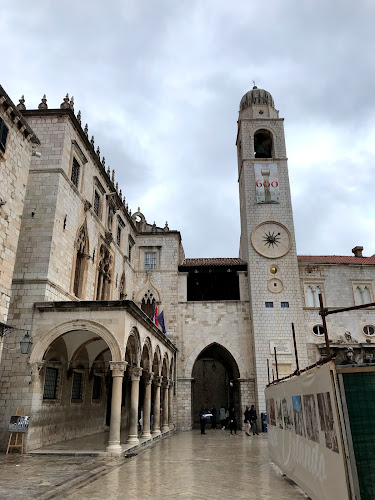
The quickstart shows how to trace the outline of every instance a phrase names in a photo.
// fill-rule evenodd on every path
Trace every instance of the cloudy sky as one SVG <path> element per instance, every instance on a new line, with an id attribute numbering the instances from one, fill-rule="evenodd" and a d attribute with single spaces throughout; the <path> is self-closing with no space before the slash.
<path id="1" fill-rule="evenodd" d="M 50 108 L 58 107 L 67 92 L 75 97 L 75 111 L 81 110 L 83 120 L 111 166 L 133 212 L 140 206 L 148 222 L 163 226 L 167 219 L 170 228 L 181 230 L 186 257 L 237 257 L 240 231 L 235 139 L 239 100 L 252 86 L 252 80 L 272 94 L 285 124 L 298 254 L 350 254 L 354 245 L 364 245 L 364 255 L 375 254 L 375 61 L 375 2 L 371 0 L 232 0 L 88 0 L 56 2 L 49 0 L 2 0 L 0 5 L 1 61 L 1 83 L 15 103 L 24 93 L 28 110 L 36 108 L 45 92 Z"/>

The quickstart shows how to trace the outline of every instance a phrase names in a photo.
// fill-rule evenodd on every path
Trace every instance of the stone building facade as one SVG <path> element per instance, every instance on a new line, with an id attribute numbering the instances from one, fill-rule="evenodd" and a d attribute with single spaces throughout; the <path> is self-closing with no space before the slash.
<path id="1" fill-rule="evenodd" d="M 240 102 L 237 143 L 241 228 L 240 256 L 226 259 L 185 259 L 179 231 L 148 223 L 140 209 L 132 214 L 110 168 L 72 102 L 67 95 L 59 107 L 50 110 L 45 96 L 37 110 L 26 110 L 23 98 L 16 112 L 42 156 L 31 156 L 30 140 L 21 137 L 18 127 L 6 150 L 10 157 L 21 157 L 17 149 L 22 147 L 25 190 L 18 193 L 23 207 L 17 253 L 7 285 L 11 287 L 8 321 L 15 333 L 6 337 L 0 367 L 0 443 L 5 444 L 8 419 L 17 407 L 24 407 L 31 416 L 28 449 L 109 429 L 108 452 L 120 453 L 120 429 L 128 428 L 128 442 L 138 442 L 137 421 L 143 414 L 143 436 L 148 438 L 173 429 L 191 429 L 201 406 L 234 407 L 241 423 L 245 405 L 256 404 L 258 411 L 265 411 L 263 390 L 268 381 L 267 362 L 274 373 L 273 352 L 277 348 L 280 375 L 296 370 L 290 324 L 294 323 L 301 367 L 317 361 L 324 353 L 320 316 L 317 308 L 320 292 L 327 307 L 344 307 L 374 301 L 375 257 L 363 257 L 359 246 L 354 257 L 297 256 L 283 124 L 270 93 L 254 87 Z M 365 309 L 329 318 L 328 327 L 339 360 L 347 346 L 354 348 L 357 360 L 371 360 L 375 327 L 375 315 L 371 309 Z M 34 343 L 29 357 L 14 350 L 24 330 L 30 331 Z M 164 317 L 166 333 L 161 332 Z M 151 413 L 155 423 L 150 427 Z"/>

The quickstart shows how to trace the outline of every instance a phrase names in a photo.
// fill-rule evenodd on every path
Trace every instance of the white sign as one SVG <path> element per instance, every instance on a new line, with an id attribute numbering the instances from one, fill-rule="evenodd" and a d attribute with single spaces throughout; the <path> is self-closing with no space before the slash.
<path id="1" fill-rule="evenodd" d="M 277 354 L 292 354 L 291 345 L 291 341 L 288 339 L 279 339 L 275 340 L 271 340 L 270 343 L 270 350 L 271 354 L 274 354 L 274 349 L 276 346 L 276 350 Z"/>
<path id="2" fill-rule="evenodd" d="M 279 191 L 278 168 L 277 163 L 254 163 L 256 193 L 256 200 L 258 204 L 274 204 L 280 203 L 279 196 Z"/>
<path id="3" fill-rule="evenodd" d="M 267 427 L 270 458 L 287 476 L 298 484 L 311 499 L 328 500 L 346 500 L 350 499 L 348 477 L 346 471 L 344 452 L 342 446 L 341 428 L 331 370 L 334 370 L 334 363 L 331 362 L 285 381 L 269 386 L 265 391 L 267 410 Z"/>

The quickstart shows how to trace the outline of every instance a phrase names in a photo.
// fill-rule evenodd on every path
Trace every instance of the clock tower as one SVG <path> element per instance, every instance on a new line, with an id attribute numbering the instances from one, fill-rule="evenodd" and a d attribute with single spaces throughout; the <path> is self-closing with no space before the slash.
<path id="1" fill-rule="evenodd" d="M 283 124 L 270 93 L 254 86 L 252 90 L 246 93 L 241 100 L 239 113 L 237 141 L 241 229 L 240 258 L 248 263 L 248 278 L 256 375 L 256 390 L 259 411 L 265 411 L 264 389 L 268 382 L 267 367 L 267 359 L 269 359 L 271 381 L 273 369 L 275 379 L 276 373 L 273 351 L 276 346 L 279 369 L 279 378 L 296 370 L 291 323 L 295 325 L 300 368 L 307 366 L 307 357 L 302 299 L 299 278 L 287 160 Z"/>

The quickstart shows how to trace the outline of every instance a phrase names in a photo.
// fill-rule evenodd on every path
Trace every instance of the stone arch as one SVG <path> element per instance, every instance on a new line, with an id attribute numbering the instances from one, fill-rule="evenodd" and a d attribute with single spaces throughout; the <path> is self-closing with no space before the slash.
<path id="1" fill-rule="evenodd" d="M 165 353 L 163 357 L 162 364 L 162 373 L 164 377 L 168 378 L 169 376 L 169 360 L 168 353 Z"/>
<path id="2" fill-rule="evenodd" d="M 146 282 L 136 295 L 136 303 L 140 304 L 145 294 L 152 293 L 154 298 L 157 303 L 161 303 L 160 295 L 158 291 L 155 286 L 151 283 L 149 276 Z"/>
<path id="3" fill-rule="evenodd" d="M 266 158 L 266 159 L 274 157 L 274 144 L 275 144 L 273 131 L 267 127 L 262 127 L 255 130 L 253 134 L 254 140 L 254 146 L 255 158 Z"/>
<path id="4" fill-rule="evenodd" d="M 174 358 L 172 357 L 171 359 L 169 371 L 169 377 L 173 382 L 174 380 Z"/>
<path id="5" fill-rule="evenodd" d="M 83 298 L 85 294 L 85 288 L 87 276 L 87 265 L 90 254 L 88 230 L 86 217 L 83 222 L 79 227 L 76 233 L 72 266 L 71 287 L 71 292 L 78 298 Z"/>
<path id="6" fill-rule="evenodd" d="M 62 335 L 71 331 L 89 331 L 101 337 L 107 344 L 111 353 L 112 361 L 123 361 L 123 350 L 111 332 L 104 326 L 96 322 L 89 320 L 72 320 L 53 328 L 39 339 L 36 343 L 31 353 L 29 363 L 32 364 L 41 362 L 46 351 L 53 341 Z"/>
<path id="7" fill-rule="evenodd" d="M 141 347 L 140 336 L 137 328 L 133 327 L 130 332 L 127 342 L 125 356 L 127 361 L 133 366 L 140 366 L 141 351 Z"/>
<path id="8" fill-rule="evenodd" d="M 152 348 L 151 341 L 149 337 L 146 337 L 146 338 L 143 345 L 141 359 L 141 367 L 149 371 L 152 371 L 152 362 L 153 358 L 152 353 Z"/>
<path id="9" fill-rule="evenodd" d="M 203 341 L 198 344 L 193 350 L 187 360 L 184 371 L 184 378 L 191 378 L 194 364 L 200 353 L 204 350 L 211 345 L 216 344 L 226 350 L 233 358 L 237 365 L 239 372 L 239 378 L 246 378 L 246 371 L 245 362 L 240 354 L 236 349 L 232 347 L 229 349 L 224 346 L 213 340 L 211 342 Z"/>
<path id="10" fill-rule="evenodd" d="M 157 344 L 154 354 L 153 359 L 152 370 L 156 376 L 160 375 L 162 363 L 161 360 L 162 360 L 160 348 Z"/>

